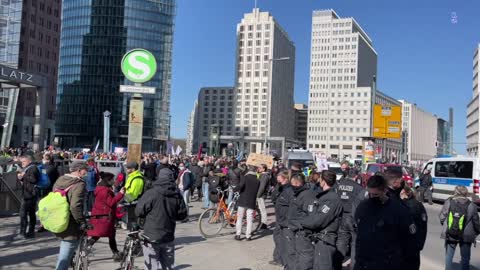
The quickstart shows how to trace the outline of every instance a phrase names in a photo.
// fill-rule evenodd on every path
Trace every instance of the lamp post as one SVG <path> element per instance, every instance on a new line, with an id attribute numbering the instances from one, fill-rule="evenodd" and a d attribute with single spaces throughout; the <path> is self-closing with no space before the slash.
<path id="1" fill-rule="evenodd" d="M 266 115 L 266 127 L 264 139 L 264 150 L 265 154 L 268 154 L 267 147 L 267 138 L 269 130 L 269 123 L 270 119 L 269 114 L 270 116 L 269 109 L 269 105 L 271 101 L 271 96 L 273 88 L 272 72 L 273 66 L 273 62 L 276 61 L 285 61 L 290 60 L 290 57 L 283 57 L 279 58 L 275 58 L 269 59 L 268 71 L 269 77 L 269 83 L 270 87 L 269 92 L 268 91 L 269 97 L 267 102 Z"/>

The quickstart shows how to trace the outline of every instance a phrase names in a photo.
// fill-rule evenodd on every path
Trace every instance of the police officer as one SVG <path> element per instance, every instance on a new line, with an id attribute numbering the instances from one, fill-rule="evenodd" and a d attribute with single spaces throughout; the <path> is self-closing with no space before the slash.
<path id="1" fill-rule="evenodd" d="M 288 248 L 285 269 L 290 270 L 301 270 L 312 269 L 313 265 L 314 250 L 314 246 L 311 239 L 312 233 L 310 230 L 304 230 L 301 223 L 303 219 L 307 216 L 308 211 L 308 207 L 315 199 L 316 194 L 305 186 L 305 177 L 302 172 L 291 172 L 291 185 L 293 190 L 293 194 L 290 198 L 290 205 L 288 211 L 288 230 L 284 231 L 284 236 L 287 240 Z"/>
<path id="2" fill-rule="evenodd" d="M 405 269 L 418 270 L 420 267 L 420 253 L 424 246 L 426 240 L 427 234 L 427 230 L 428 218 L 426 210 L 422 203 L 416 200 L 413 190 L 409 186 L 405 186 L 401 191 L 400 196 L 404 203 L 408 208 L 409 212 L 412 217 L 417 229 L 416 238 L 416 245 L 415 254 L 412 253 L 413 257 L 405 261 L 409 266 Z"/>
<path id="3" fill-rule="evenodd" d="M 333 270 L 335 260 L 337 233 L 341 222 L 343 210 L 342 203 L 340 199 L 333 188 L 336 182 L 336 173 L 326 170 L 321 173 L 320 184 L 322 191 L 316 195 L 313 201 L 307 207 L 308 212 L 307 216 L 302 219 L 301 224 L 305 231 L 311 231 L 313 236 L 312 239 L 315 243 L 315 247 L 313 269 L 324 270 Z"/>
<path id="4" fill-rule="evenodd" d="M 420 186 L 418 190 L 419 194 L 418 193 L 418 198 L 421 203 L 423 203 L 425 198 L 426 197 L 430 206 L 431 205 L 433 204 L 432 191 L 433 182 L 432 181 L 432 177 L 430 173 L 430 170 L 426 169 L 420 178 Z"/>
<path id="5" fill-rule="evenodd" d="M 354 270 L 362 270 L 366 269 L 371 270 L 405 270 L 410 268 L 403 262 L 413 257 L 415 242 L 410 240 L 415 236 L 417 231 L 416 226 L 411 217 L 406 207 L 398 200 L 387 196 L 387 183 L 383 176 L 379 175 L 374 175 L 369 180 L 367 184 L 367 190 L 369 195 L 369 199 L 362 201 L 356 210 L 354 216 L 357 226 L 357 237 Z"/>
<path id="6" fill-rule="evenodd" d="M 288 234 L 288 223 L 287 216 L 290 203 L 290 198 L 293 193 L 288 176 L 289 175 L 288 171 L 283 171 L 278 174 L 276 179 L 277 181 L 277 185 L 272 195 L 271 199 L 275 206 L 276 226 L 273 232 L 273 237 L 275 245 L 273 256 L 273 260 L 268 263 L 275 265 L 281 265 L 285 266 L 288 259 L 286 255 L 288 250 L 288 246 L 287 239 L 283 235 L 282 231 L 287 231 L 286 234 Z"/>
<path id="7" fill-rule="evenodd" d="M 356 237 L 354 229 L 354 223 L 352 214 L 353 210 L 352 208 L 359 204 L 366 196 L 366 192 L 363 187 L 355 182 L 355 180 L 350 177 L 350 170 L 348 162 L 344 162 L 341 167 L 343 175 L 337 183 L 335 189 L 342 203 L 343 209 L 343 216 L 341 225 L 338 234 L 338 239 L 336 245 L 339 253 L 338 260 L 336 263 L 336 269 L 342 269 L 342 264 L 347 267 L 348 263 L 347 257 L 351 249 L 351 258 L 354 258 L 354 245 Z"/>
<path id="8" fill-rule="evenodd" d="M 384 177 L 387 182 L 388 187 L 387 194 L 391 199 L 399 200 L 401 203 L 400 194 L 405 185 L 405 181 L 402 179 L 403 173 L 399 170 L 391 169 L 387 169 L 384 174 Z"/>

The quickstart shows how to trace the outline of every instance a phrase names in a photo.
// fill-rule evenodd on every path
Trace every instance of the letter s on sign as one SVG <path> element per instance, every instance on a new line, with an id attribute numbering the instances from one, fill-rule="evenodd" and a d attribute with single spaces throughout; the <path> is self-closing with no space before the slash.
<path id="1" fill-rule="evenodd" d="M 150 56 L 146 53 L 141 51 L 137 51 L 130 54 L 127 60 L 129 65 L 134 69 L 138 70 L 141 73 L 139 74 L 132 72 L 132 70 L 128 70 L 128 75 L 138 80 L 144 80 L 150 75 L 151 71 L 150 67 L 145 63 L 145 62 L 150 60 Z"/>

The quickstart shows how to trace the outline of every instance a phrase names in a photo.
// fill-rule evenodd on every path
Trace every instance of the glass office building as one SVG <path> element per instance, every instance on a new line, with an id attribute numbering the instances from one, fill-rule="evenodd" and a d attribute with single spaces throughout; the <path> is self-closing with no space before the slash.
<path id="1" fill-rule="evenodd" d="M 64 0 L 63 5 L 57 104 L 56 127 L 56 135 L 62 148 L 79 147 L 91 147 L 103 138 L 103 111 L 111 111 L 111 142 L 115 145 L 126 147 L 128 139 L 128 115 L 130 94 L 120 94 L 119 85 L 132 83 L 126 80 L 121 71 L 120 65 L 122 57 L 127 51 L 136 48 L 143 48 L 152 52 L 156 57 L 158 69 L 153 79 L 144 85 L 156 87 L 156 95 L 144 95 L 145 106 L 144 111 L 143 151 L 159 151 L 165 146 L 169 131 L 169 109 L 173 36 L 175 11 L 175 0 Z"/>

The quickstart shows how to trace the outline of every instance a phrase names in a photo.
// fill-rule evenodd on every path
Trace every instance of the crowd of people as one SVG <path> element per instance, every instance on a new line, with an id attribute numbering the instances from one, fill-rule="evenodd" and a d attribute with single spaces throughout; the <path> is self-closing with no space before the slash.
<path id="1" fill-rule="evenodd" d="M 253 239 L 253 213 L 258 206 L 261 218 L 261 230 L 273 229 L 274 252 L 271 264 L 281 266 L 286 270 L 326 269 L 412 270 L 420 268 L 420 254 L 426 240 L 428 215 L 422 202 L 418 201 L 414 190 L 406 185 L 399 171 L 391 170 L 373 175 L 364 187 L 355 180 L 355 174 L 347 161 L 341 164 L 343 176 L 338 179 L 335 173 L 327 170 L 317 171 L 315 167 L 304 170 L 301 164 L 290 164 L 289 168 L 280 162 L 270 168 L 265 163 L 257 166 L 247 165 L 246 159 L 203 157 L 173 157 L 152 153 L 144 154 L 140 164 L 134 161 L 126 162 L 123 170 L 117 175 L 98 170 L 95 160 L 101 159 L 101 154 L 70 155 L 78 159 L 69 164 L 69 173 L 60 176 L 53 162 L 54 156 L 62 154 L 45 151 L 40 159 L 30 152 L 10 153 L 19 162 L 18 181 L 22 187 L 22 203 L 20 213 L 20 231 L 16 239 L 34 238 L 37 219 L 35 213 L 38 201 L 52 192 L 65 192 L 69 205 L 69 220 L 67 229 L 56 234 L 61 240 L 57 269 L 68 269 L 79 238 L 85 231 L 88 236 L 89 249 L 102 237 L 108 237 L 114 261 L 120 261 L 123 255 L 118 249 L 115 237 L 117 228 L 132 229 L 142 226 L 147 240 L 143 248 L 146 269 L 172 269 L 174 262 L 174 243 L 176 222 L 188 222 L 189 203 L 193 200 L 202 201 L 202 209 L 211 208 L 218 200 L 218 190 L 227 190 L 227 204 L 233 200 L 234 193 L 238 193 L 236 233 L 234 239 L 238 241 Z M 476 206 L 467 199 L 469 193 L 464 186 L 458 186 L 455 190 L 455 195 L 445 203 L 440 215 L 440 221 L 443 226 L 442 236 L 445 240 L 446 254 L 446 270 L 450 270 L 455 250 L 459 244 L 464 269 L 469 269 L 470 249 L 480 231 L 480 224 Z M 266 207 L 268 197 L 274 205 L 276 222 L 269 225 Z M 422 193 L 429 189 L 428 171 L 422 175 Z M 241 236 L 244 215 L 247 221 L 245 236 Z M 45 231 L 41 226 L 38 231 Z"/>

